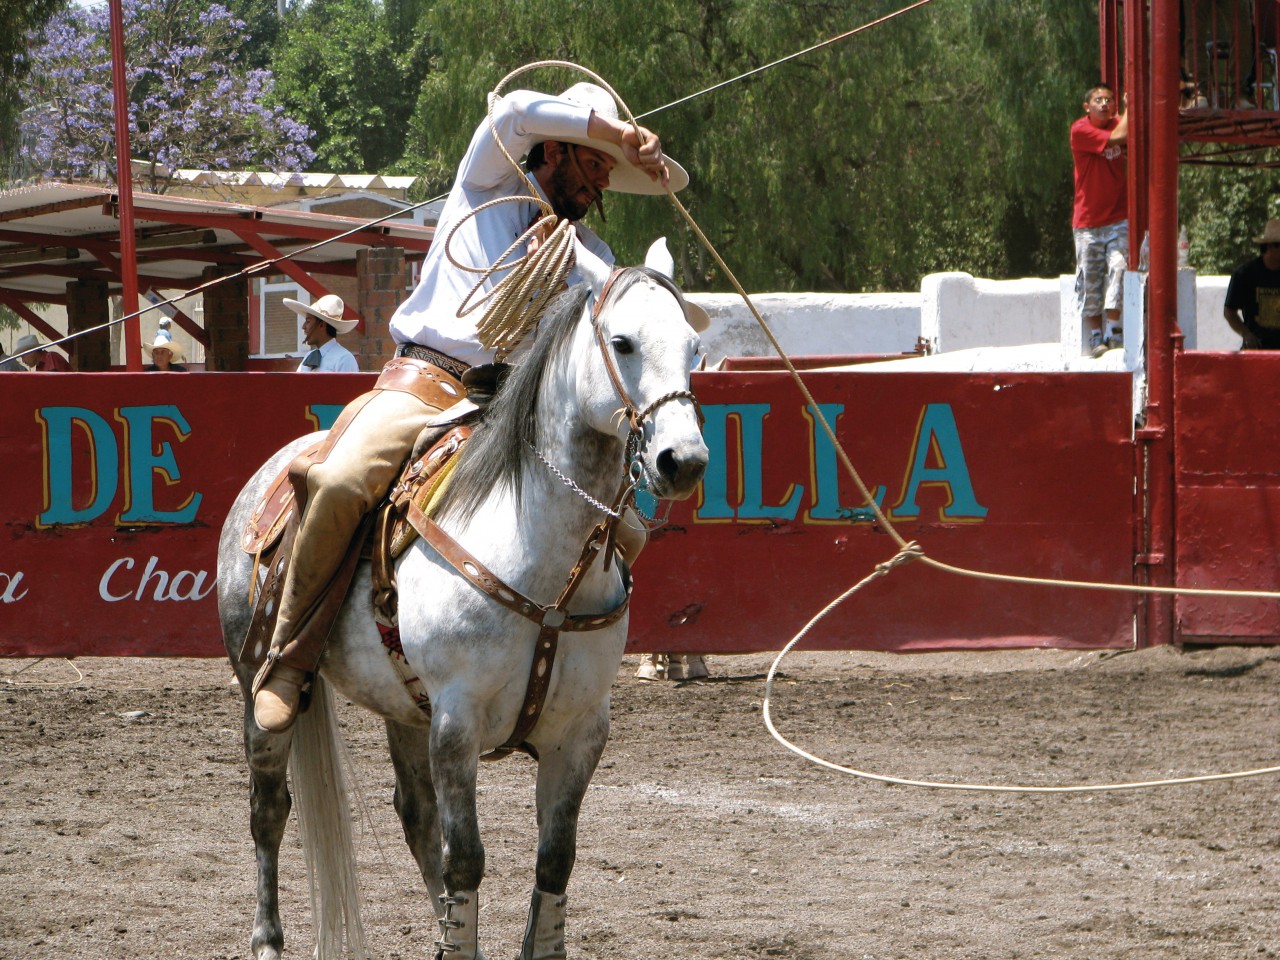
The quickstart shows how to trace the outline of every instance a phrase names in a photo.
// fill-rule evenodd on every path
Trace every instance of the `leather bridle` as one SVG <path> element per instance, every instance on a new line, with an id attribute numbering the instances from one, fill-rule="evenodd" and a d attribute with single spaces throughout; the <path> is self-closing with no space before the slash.
<path id="1" fill-rule="evenodd" d="M 700 425 L 705 421 L 696 397 L 691 390 L 678 390 L 662 395 L 643 408 L 639 409 L 627 390 L 600 321 L 600 315 L 614 282 L 624 271 L 620 268 L 614 270 L 604 285 L 592 309 L 591 320 L 603 361 L 615 391 L 620 399 L 633 436 L 642 435 L 643 424 L 661 405 L 675 400 L 686 399 L 693 403 Z M 677 294 L 673 287 L 670 292 Z"/>
<path id="2" fill-rule="evenodd" d="M 643 425 L 662 404 L 685 398 L 694 404 L 700 426 L 704 420 L 697 399 L 690 390 L 672 390 L 640 409 L 626 388 L 600 322 L 601 309 L 620 270 L 612 272 L 592 310 L 591 319 L 604 364 L 630 427 L 626 447 L 627 471 L 611 511 L 593 528 L 565 585 L 554 604 L 541 605 L 503 582 L 410 500 L 405 515 L 417 532 L 464 578 L 492 600 L 540 626 L 524 699 L 513 731 L 504 743 L 482 759 L 498 759 L 520 749 L 537 756 L 528 739 L 544 707 L 560 636 L 563 630 L 586 631 L 601 629 L 617 622 L 629 606 L 632 584 L 629 568 L 621 557 L 617 557 L 625 593 L 621 603 L 604 614 L 569 615 L 568 605 L 597 556 L 603 554 L 606 571 L 613 559 L 615 531 L 643 473 L 638 454 L 643 442 Z"/>

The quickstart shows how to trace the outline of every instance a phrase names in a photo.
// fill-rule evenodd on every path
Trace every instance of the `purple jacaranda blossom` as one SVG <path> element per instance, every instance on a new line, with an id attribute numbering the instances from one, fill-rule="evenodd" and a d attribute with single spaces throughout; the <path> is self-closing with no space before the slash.
<path id="1" fill-rule="evenodd" d="M 130 105 L 130 146 L 133 157 L 153 165 L 151 189 L 164 190 L 163 168 L 230 169 L 255 166 L 280 172 L 302 170 L 315 157 L 307 142 L 313 131 L 285 115 L 272 101 L 274 79 L 269 71 L 241 67 L 238 53 L 245 40 L 245 24 L 222 6 L 189 0 L 122 0 L 126 45 L 126 80 Z M 23 162 L 47 177 L 63 178 L 116 176 L 108 5 L 85 9 L 73 7 L 51 20 L 31 45 L 31 72 L 21 91 Z"/>

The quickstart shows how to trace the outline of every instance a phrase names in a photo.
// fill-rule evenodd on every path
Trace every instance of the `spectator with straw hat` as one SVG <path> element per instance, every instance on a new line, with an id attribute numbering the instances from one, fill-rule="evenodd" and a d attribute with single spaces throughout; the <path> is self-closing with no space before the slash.
<path id="1" fill-rule="evenodd" d="M 159 331 L 151 344 L 142 344 L 142 349 L 151 362 L 143 368 L 145 372 L 187 372 L 187 368 L 182 363 L 185 359 L 184 353 L 181 346 L 174 341 L 165 331 Z"/>

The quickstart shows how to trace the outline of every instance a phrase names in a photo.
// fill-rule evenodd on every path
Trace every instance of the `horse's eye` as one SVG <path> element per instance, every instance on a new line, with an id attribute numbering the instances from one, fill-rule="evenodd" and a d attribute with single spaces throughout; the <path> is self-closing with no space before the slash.
<path id="1" fill-rule="evenodd" d="M 635 346 L 633 342 L 629 337 L 618 335 L 611 338 L 611 342 L 616 352 L 620 355 L 628 355 L 634 352 Z"/>

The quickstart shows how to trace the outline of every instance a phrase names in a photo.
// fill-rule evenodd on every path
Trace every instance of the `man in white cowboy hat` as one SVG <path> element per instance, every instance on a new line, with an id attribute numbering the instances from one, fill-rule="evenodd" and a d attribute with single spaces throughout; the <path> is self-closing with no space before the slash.
<path id="1" fill-rule="evenodd" d="M 302 318 L 302 327 L 305 343 L 314 348 L 303 358 L 296 372 L 359 372 L 358 364 L 353 354 L 335 338 L 354 329 L 360 322 L 356 319 L 344 319 L 344 301 L 336 295 L 328 294 L 309 305 L 290 298 L 283 298 L 283 304 Z"/>
<path id="2" fill-rule="evenodd" d="M 15 344 L 15 350 L 21 360 L 27 367 L 36 372 L 66 372 L 72 369 L 66 358 L 59 354 L 44 348 L 38 336 L 34 334 L 27 334 L 19 339 Z"/>
<path id="3" fill-rule="evenodd" d="M 182 347 L 174 341 L 166 331 L 157 331 L 156 339 L 151 344 L 142 344 L 142 350 L 152 362 L 143 367 L 144 372 L 187 372 L 187 368 L 182 363 L 185 359 Z"/>
<path id="4" fill-rule="evenodd" d="M 271 649 L 254 683 L 255 722 L 266 731 L 284 731 L 294 722 L 303 688 L 317 667 L 329 627 L 313 616 L 363 516 L 383 496 L 428 420 L 450 402 L 417 393 L 431 377 L 391 377 L 405 363 L 431 368 L 456 382 L 470 366 L 493 362 L 493 354 L 480 343 L 476 329 L 481 310 L 460 318 L 458 310 L 478 279 L 449 260 L 480 269 L 496 262 L 541 212 L 534 201 L 501 203 L 468 218 L 479 206 L 499 198 L 528 195 L 528 186 L 494 139 L 494 129 L 512 158 L 530 155 L 529 172 L 536 189 L 559 216 L 576 224 L 576 265 L 568 281 L 607 277 L 614 258 L 606 243 L 579 222 L 604 190 L 656 195 L 688 185 L 686 171 L 665 157 L 656 134 L 620 121 L 612 96 L 594 84 L 578 83 L 559 96 L 520 90 L 503 96 L 476 129 L 438 223 L 417 287 L 392 318 L 390 327 L 399 347 L 375 390 L 353 402 L 325 460 L 305 468 L 306 504 L 283 588 Z M 699 329 L 705 326 L 705 311 L 690 316 Z"/>
<path id="5" fill-rule="evenodd" d="M 1233 330 L 1242 337 L 1242 349 L 1280 350 L 1280 219 L 1271 219 L 1267 223 L 1262 234 L 1252 239 L 1260 248 L 1260 255 L 1241 266 L 1231 275 L 1224 303 L 1224 317 Z"/>

